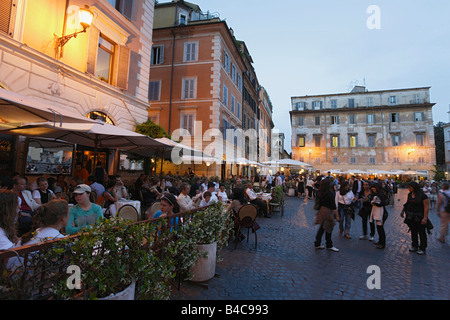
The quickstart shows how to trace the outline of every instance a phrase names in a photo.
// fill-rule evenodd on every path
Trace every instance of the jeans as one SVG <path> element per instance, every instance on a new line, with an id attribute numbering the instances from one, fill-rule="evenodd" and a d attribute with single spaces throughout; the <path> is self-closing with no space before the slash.
<path id="1" fill-rule="evenodd" d="M 386 243 L 386 237 L 383 225 L 377 225 L 377 232 L 379 236 L 379 240 L 378 243 L 384 247 Z"/>
<path id="2" fill-rule="evenodd" d="M 333 246 L 333 244 L 331 238 L 331 233 L 326 232 L 322 225 L 321 225 L 316 235 L 315 244 L 316 247 L 320 246 L 321 244 L 322 237 L 324 233 L 325 232 L 326 248 L 332 248 Z"/>
<path id="3" fill-rule="evenodd" d="M 363 235 L 367 235 L 367 224 L 369 219 L 369 215 L 371 214 L 364 213 L 362 216 L 362 223 Z M 370 235 L 372 238 L 375 234 L 375 223 L 373 222 L 369 222 L 370 231 Z"/>
<path id="4" fill-rule="evenodd" d="M 420 250 L 425 250 L 427 246 L 427 237 L 425 225 L 422 225 L 420 221 L 415 221 L 410 225 L 412 242 L 412 247 L 422 249 Z M 419 237 L 420 239 L 420 245 L 419 242 Z"/>
<path id="5" fill-rule="evenodd" d="M 345 213 L 347 212 L 343 209 L 345 208 L 339 208 L 339 217 L 340 215 L 339 229 L 340 231 L 344 231 L 344 234 L 348 234 L 350 230 L 351 224 L 351 214 Z"/>

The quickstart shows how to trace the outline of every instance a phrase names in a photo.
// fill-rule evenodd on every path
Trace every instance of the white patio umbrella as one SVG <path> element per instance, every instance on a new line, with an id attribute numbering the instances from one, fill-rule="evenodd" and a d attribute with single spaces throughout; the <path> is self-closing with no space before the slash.
<path id="1" fill-rule="evenodd" d="M 94 159 L 95 161 L 97 148 L 115 148 L 129 151 L 139 147 L 144 147 L 155 152 L 165 145 L 147 136 L 116 126 L 96 121 L 87 123 L 64 123 L 56 125 L 53 123 L 47 122 L 29 123 L 19 127 L 6 130 L 0 130 L 0 133 L 46 138 L 58 141 L 64 141 L 85 146 L 94 147 L 95 151 Z"/>
<path id="2" fill-rule="evenodd" d="M 20 94 L 0 88 L 0 129 L 7 129 L 21 126 L 25 123 L 42 122 L 51 122 L 57 125 L 59 125 L 64 122 L 79 123 L 85 123 L 94 122 L 94 120 L 89 119 L 73 111 L 65 109 L 61 107 L 54 106 L 35 97 L 24 96 Z"/>
<path id="3" fill-rule="evenodd" d="M 266 162 L 265 162 L 262 164 L 273 166 L 292 167 L 312 167 L 312 165 L 299 161 L 291 159 L 281 159 L 279 160 L 274 160 Z"/>

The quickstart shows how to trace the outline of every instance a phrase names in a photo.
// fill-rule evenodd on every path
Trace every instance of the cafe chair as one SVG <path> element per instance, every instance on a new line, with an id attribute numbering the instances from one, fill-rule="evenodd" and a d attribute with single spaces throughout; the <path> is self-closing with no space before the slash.
<path id="1" fill-rule="evenodd" d="M 139 216 L 138 212 L 134 206 L 130 205 L 122 205 L 124 206 L 120 207 L 117 213 L 117 217 L 121 218 L 122 219 L 133 221 L 137 221 L 139 220 Z"/>
<path id="2" fill-rule="evenodd" d="M 235 250 L 237 246 L 241 228 L 247 228 L 247 243 L 249 239 L 249 232 L 251 228 L 255 236 L 255 249 L 257 249 L 257 237 L 256 230 L 260 227 L 256 224 L 255 220 L 257 216 L 258 211 L 257 207 L 251 204 L 244 204 L 239 210 L 237 214 L 238 218 L 238 229 L 236 235 Z"/>
<path id="3" fill-rule="evenodd" d="M 284 213 L 284 196 L 283 196 L 279 199 L 272 199 L 271 203 L 270 201 L 269 204 L 270 210 L 270 214 L 272 214 L 275 210 L 279 210 L 280 212 L 281 217 L 283 217 Z"/>
<path id="4" fill-rule="evenodd" d="M 145 213 L 145 219 L 147 220 L 153 218 L 154 214 L 161 209 L 161 205 L 159 201 L 158 202 L 154 202 L 150 207 Z"/>

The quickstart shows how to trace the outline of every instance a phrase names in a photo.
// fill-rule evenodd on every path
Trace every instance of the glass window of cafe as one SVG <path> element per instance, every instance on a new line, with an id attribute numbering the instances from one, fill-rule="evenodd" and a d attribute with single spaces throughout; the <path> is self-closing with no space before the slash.
<path id="1" fill-rule="evenodd" d="M 71 174 L 74 149 L 74 145 L 68 143 L 51 141 L 36 139 L 28 139 L 28 146 L 25 171 L 26 174 Z"/>

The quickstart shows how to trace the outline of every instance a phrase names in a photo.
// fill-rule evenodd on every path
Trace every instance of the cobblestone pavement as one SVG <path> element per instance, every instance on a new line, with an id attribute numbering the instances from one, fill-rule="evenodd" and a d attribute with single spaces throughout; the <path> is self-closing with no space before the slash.
<path id="1" fill-rule="evenodd" d="M 377 249 L 369 240 L 358 240 L 362 233 L 361 218 L 357 215 L 352 224 L 350 234 L 353 239 L 347 239 L 339 235 L 337 225 L 333 231 L 332 239 L 335 247 L 341 250 L 337 253 L 324 250 L 315 250 L 313 243 L 318 227 L 314 225 L 315 212 L 313 208 L 314 201 L 296 197 L 286 197 L 285 213 L 282 219 L 279 213 L 275 213 L 271 219 L 257 218 L 261 228 L 257 231 L 258 247 L 254 248 L 254 235 L 250 233 L 249 243 L 244 240 L 235 250 L 233 243 L 221 251 L 222 261 L 217 263 L 216 272 L 218 276 L 208 281 L 208 289 L 189 282 L 182 283 L 180 291 L 174 290 L 171 300 L 307 300 L 311 299 L 342 300 L 446 300 L 450 298 L 450 287 L 448 275 L 450 268 L 450 237 L 447 237 L 445 245 L 437 240 L 440 224 L 434 208 L 430 213 L 430 218 L 435 227 L 428 239 L 427 254 L 422 256 L 408 251 L 411 243 L 410 236 L 400 214 L 401 209 L 408 191 L 401 188 L 393 206 L 388 206 L 389 217 L 385 225 L 387 242 L 385 250 Z M 370 265 L 379 266 L 381 273 L 381 288 L 370 290 L 367 285 L 368 279 L 374 273 L 367 270 Z"/>

